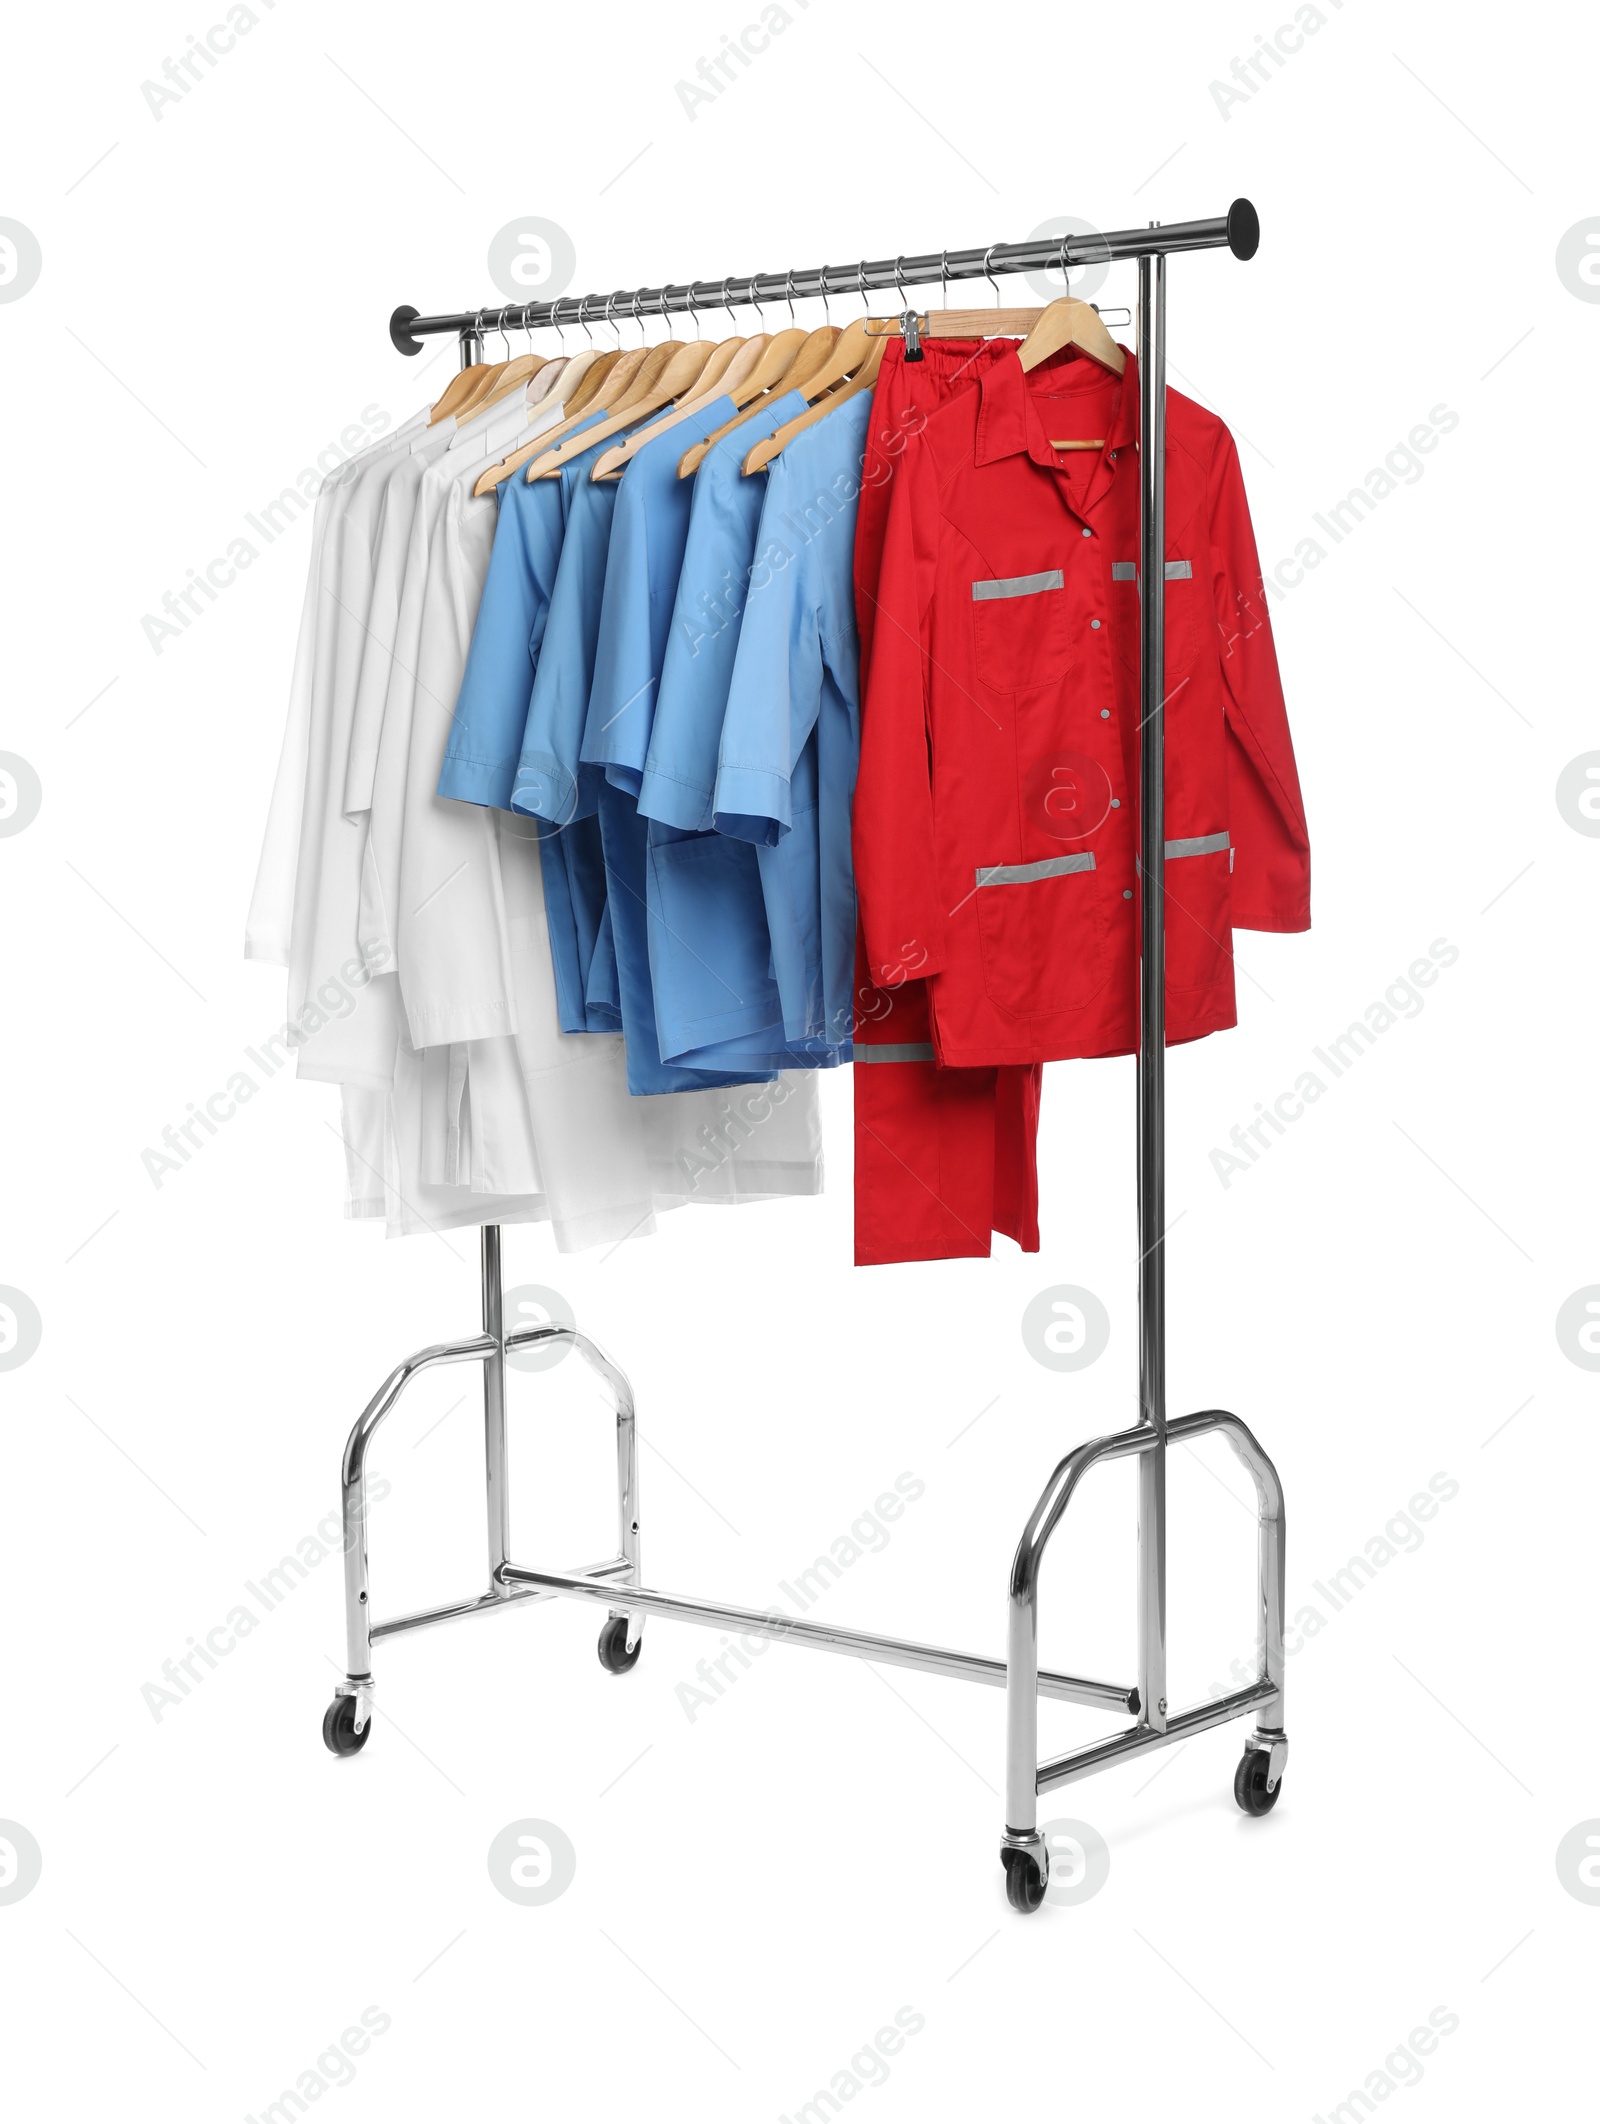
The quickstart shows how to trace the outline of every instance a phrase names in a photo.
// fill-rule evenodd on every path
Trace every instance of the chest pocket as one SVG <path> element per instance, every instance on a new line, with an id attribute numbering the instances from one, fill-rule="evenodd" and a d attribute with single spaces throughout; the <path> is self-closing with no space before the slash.
<path id="1" fill-rule="evenodd" d="M 1165 564 L 1164 621 L 1168 685 L 1192 669 L 1199 637 L 1200 599 L 1207 586 L 1197 578 L 1195 563 L 1188 558 L 1169 558 Z M 1140 618 L 1137 562 L 1129 559 L 1112 563 L 1115 622 L 1113 634 L 1121 657 L 1130 671 L 1137 672 L 1140 652 Z"/>
<path id="2" fill-rule="evenodd" d="M 982 683 L 1001 691 L 1011 692 L 1060 679 L 1071 663 L 1063 569 L 1053 568 L 1014 577 L 973 580 L 971 590 L 977 676 Z"/>

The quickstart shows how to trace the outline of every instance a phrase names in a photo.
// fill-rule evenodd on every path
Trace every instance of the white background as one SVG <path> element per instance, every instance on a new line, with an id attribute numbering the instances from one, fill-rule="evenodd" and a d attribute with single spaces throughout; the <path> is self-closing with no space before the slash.
<path id="1" fill-rule="evenodd" d="M 40 1309 L 38 1354 L 2 1376 L 4 1709 L 0 1813 L 38 1839 L 42 1879 L 0 1912 L 7 2101 L 14 2114 L 250 2118 L 320 2069 L 330 2114 L 785 2117 L 852 2074 L 863 2113 L 1322 2117 L 1386 2069 L 1407 2116 L 1496 2117 L 1576 2098 L 1600 1917 L 1557 1879 L 1557 1842 L 1600 1811 L 1592 1685 L 1595 1380 L 1557 1346 L 1557 1308 L 1600 1275 L 1591 1137 L 1596 843 L 1562 819 L 1556 777 L 1600 741 L 1583 617 L 1593 593 L 1595 308 L 1557 276 L 1558 240 L 1592 214 L 1594 36 L 1570 16 L 1351 2 L 1224 113 L 1211 89 L 1290 6 L 953 9 L 817 0 L 692 118 L 676 88 L 757 6 L 424 9 L 283 1 L 157 118 L 141 89 L 222 6 L 36 10 L 8 30 L 1 209 L 39 239 L 39 284 L 5 306 L 5 748 L 40 776 L 40 816 L 0 847 L 8 1007 L 3 1281 Z M 1288 1662 L 1290 1772 L 1276 1813 L 1250 1822 L 1229 1797 L 1239 1726 L 1045 1798 L 1105 1838 L 1111 1874 L 1092 1901 L 1015 1918 L 1000 1882 L 1002 1697 L 935 1679 L 775 1649 L 691 1720 L 678 1693 L 716 1637 L 655 1621 L 630 1678 L 601 1673 L 593 1609 L 546 1605 L 380 1647 L 375 1737 L 353 1763 L 327 1756 L 317 1726 L 343 1653 L 338 1560 L 328 1559 L 159 1720 L 140 1693 L 332 1510 L 347 1426 L 407 1350 L 476 1327 L 475 1235 L 395 1242 L 343 1221 L 333 1094 L 277 1078 L 158 1191 L 140 1160 L 281 1018 L 282 975 L 240 960 L 242 926 L 279 743 L 309 540 L 302 520 L 157 655 L 140 625 L 367 406 L 400 420 L 444 385 L 453 352 L 392 353 L 388 312 L 492 302 L 487 245 L 516 216 L 552 218 L 577 246 L 574 291 L 1013 240 L 1066 213 L 1108 227 L 1218 213 L 1243 193 L 1261 212 L 1260 256 L 1193 255 L 1170 268 L 1171 379 L 1234 426 L 1267 567 L 1317 536 L 1327 558 L 1272 607 L 1316 855 L 1312 933 L 1238 938 L 1240 1029 L 1174 1055 L 1170 1079 L 1170 1405 L 1238 1409 L 1277 1459 L 1289 1496 L 1289 1605 L 1325 1618 Z M 927 1490 L 816 1611 L 858 1625 L 999 1653 L 1008 1557 L 1058 1454 L 1136 1417 L 1131 1062 L 1047 1071 L 1039 1256 L 854 1271 L 848 1077 L 823 1083 L 829 1192 L 820 1202 L 673 1214 L 652 1240 L 562 1259 L 537 1227 L 507 1232 L 509 1280 L 553 1286 L 633 1377 L 641 1413 L 647 1581 L 766 1605 L 905 1470 Z M 372 1559 L 379 1612 L 478 1590 L 484 1544 L 474 1379 L 452 1371 L 420 1381 L 381 1436 Z M 1221 1452 L 1173 1457 L 1173 1696 L 1203 1696 L 1251 1653 L 1252 1536 L 1242 1476 Z M 574 1365 L 512 1384 L 517 1554 L 561 1566 L 606 1549 L 610 1420 Z M 1125 1466 L 1090 1482 L 1053 1550 L 1043 1592 L 1046 1660 L 1133 1679 L 1133 1479 Z M 1440 937 L 1459 959 L 1323 1098 L 1225 1189 L 1209 1157 Z M 1087 1372 L 1047 1372 L 1022 1346 L 1023 1307 L 1056 1282 L 1101 1295 L 1112 1341 Z M 517 1819 L 557 1823 L 578 1853 L 573 1886 L 536 1909 L 496 1892 L 487 1847 Z M 1313 524 L 1442 405 L 1459 423 L 1339 546 Z M 1460 1490 L 1340 1611 L 1317 1590 L 1439 1474 Z M 1046 1706 L 1047 1750 L 1106 1730 L 1090 1712 Z M 351 2067 L 327 2053 L 366 2007 L 389 2023 Z M 1421 2061 L 1395 2052 L 1435 2008 L 1459 2023 Z M 885 2063 L 866 2049 L 901 2008 L 921 2025 Z"/>

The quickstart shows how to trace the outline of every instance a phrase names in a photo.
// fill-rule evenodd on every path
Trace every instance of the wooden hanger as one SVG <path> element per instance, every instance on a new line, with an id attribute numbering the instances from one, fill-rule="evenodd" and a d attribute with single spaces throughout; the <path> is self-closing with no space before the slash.
<path id="1" fill-rule="evenodd" d="M 875 342 L 866 329 L 868 320 L 864 318 L 855 321 L 840 331 L 831 350 L 822 362 L 803 376 L 785 379 L 782 389 L 800 388 L 808 400 L 814 401 L 856 372 L 875 349 Z M 881 355 L 881 345 L 875 350 Z"/>
<path id="2" fill-rule="evenodd" d="M 738 387 L 759 365 L 769 344 L 769 335 L 758 334 L 748 340 L 732 339 L 719 344 L 699 377 L 692 396 L 675 405 L 666 415 L 641 429 L 637 429 L 602 455 L 591 474 L 592 480 L 616 479 L 645 444 L 671 428 L 714 398 L 735 395 Z"/>
<path id="3" fill-rule="evenodd" d="M 606 419 L 598 427 L 587 429 L 537 457 L 528 467 L 527 480 L 557 476 L 567 462 L 690 392 L 714 351 L 714 343 L 702 340 L 685 344 L 669 340 L 649 349 L 631 387 L 613 403 Z"/>
<path id="4" fill-rule="evenodd" d="M 679 479 L 692 476 L 712 447 L 735 428 L 757 415 L 770 400 L 800 386 L 822 366 L 832 352 L 840 335 L 837 327 L 826 326 L 801 335 L 801 344 L 792 349 L 790 358 L 759 396 L 753 394 L 737 413 L 701 442 L 692 446 L 678 462 Z M 774 340 L 774 350 L 779 341 L 791 336 L 781 332 Z"/>
<path id="5" fill-rule="evenodd" d="M 480 390 L 479 394 L 458 410 L 458 420 L 472 417 L 509 398 L 518 387 L 528 385 L 547 365 L 550 357 L 531 352 L 502 366 L 497 374 Z"/>
<path id="6" fill-rule="evenodd" d="M 811 336 L 808 331 L 792 325 L 771 336 L 763 356 L 741 383 L 728 391 L 736 406 L 742 408 L 772 388 L 778 378 L 786 373 Z"/>
<path id="7" fill-rule="evenodd" d="M 794 436 L 823 419 L 838 406 L 862 391 L 871 391 L 885 352 L 880 336 L 872 344 L 865 360 L 848 380 L 800 414 L 796 415 L 753 446 L 742 461 L 741 474 L 747 476 L 767 466 Z"/>
<path id="8" fill-rule="evenodd" d="M 916 319 L 921 338 L 959 338 L 1022 337 L 1037 324 L 1044 313 L 1041 308 L 989 308 L 931 310 Z M 902 315 L 864 319 L 865 328 L 874 337 L 903 336 Z"/>
<path id="9" fill-rule="evenodd" d="M 1065 347 L 1074 346 L 1115 376 L 1122 376 L 1126 358 L 1092 305 L 1076 298 L 1063 297 L 1048 305 L 1018 351 L 1018 362 L 1025 374 Z M 1051 438 L 1051 447 L 1059 451 L 1104 450 L 1105 437 L 1068 439 Z"/>
<path id="10" fill-rule="evenodd" d="M 594 411 L 613 387 L 618 395 L 627 379 L 617 380 L 624 357 L 614 351 L 598 354 L 588 350 L 572 359 L 587 364 L 563 403 L 563 420 L 533 440 L 526 443 L 480 475 L 473 489 L 474 497 L 487 494 L 551 445 L 551 441 L 570 432 L 574 422 Z M 627 358 L 637 364 L 644 350 L 636 350 Z"/>
<path id="11" fill-rule="evenodd" d="M 1052 355 L 1066 347 L 1075 346 L 1119 378 L 1124 371 L 1125 357 L 1092 305 L 1071 296 L 1052 301 L 1040 315 L 1017 353 L 1023 372 L 1031 371 Z"/>
<path id="12" fill-rule="evenodd" d="M 488 364 L 476 363 L 457 372 L 434 405 L 430 415 L 429 426 L 433 425 L 458 412 L 467 399 L 475 393 L 489 372 Z"/>

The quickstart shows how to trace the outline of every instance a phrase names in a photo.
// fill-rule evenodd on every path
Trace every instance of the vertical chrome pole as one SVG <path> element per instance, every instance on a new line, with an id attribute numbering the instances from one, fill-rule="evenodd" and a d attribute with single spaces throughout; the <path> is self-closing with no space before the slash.
<path id="1" fill-rule="evenodd" d="M 501 1232 L 499 1226 L 485 1225 L 481 1237 L 482 1318 L 484 1333 L 494 1339 L 495 1349 L 484 1358 L 484 1413 L 487 1522 L 490 1591 L 506 1592 L 497 1575 L 509 1556 L 509 1495 L 505 1398 L 505 1357 L 501 1263 Z"/>
<path id="2" fill-rule="evenodd" d="M 1165 1054 L 1164 909 L 1164 754 L 1165 414 L 1166 410 L 1165 257 L 1145 255 L 1139 259 L 1140 514 L 1141 670 L 1140 736 L 1141 920 L 1139 1051 L 1137 1061 L 1137 1156 L 1139 1283 L 1140 1420 L 1156 1431 L 1158 1444 L 1139 1458 L 1139 1556 L 1138 1610 L 1141 1716 L 1158 1731 L 1166 1728 L 1166 1423 L 1164 1281 L 1164 1068 Z"/>
<path id="3" fill-rule="evenodd" d="M 475 325 L 464 329 L 459 336 L 459 356 L 458 367 L 463 370 L 483 360 L 483 341 Z"/>

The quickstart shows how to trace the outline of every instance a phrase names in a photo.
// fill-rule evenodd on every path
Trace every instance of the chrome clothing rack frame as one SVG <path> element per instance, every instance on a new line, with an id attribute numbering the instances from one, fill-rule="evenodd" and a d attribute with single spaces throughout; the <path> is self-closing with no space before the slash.
<path id="1" fill-rule="evenodd" d="M 391 1636 L 520 1602 L 570 1597 L 608 1610 L 598 1649 L 608 1671 L 625 1672 L 637 1661 L 648 1614 L 1002 1687 L 1007 1697 L 1006 1817 L 1000 1855 L 1013 1908 L 1038 1909 L 1048 1887 L 1049 1853 L 1038 1828 L 1038 1795 L 1124 1759 L 1254 1714 L 1233 1788 L 1244 1811 L 1262 1815 L 1276 1803 L 1288 1754 L 1283 1722 L 1284 1500 L 1276 1469 L 1242 1420 L 1220 1409 L 1168 1419 L 1165 1374 L 1165 1120 L 1164 821 L 1166 258 L 1176 252 L 1225 247 L 1248 260 L 1260 241 L 1255 208 L 1241 199 L 1216 219 L 784 273 L 426 317 L 407 307 L 394 311 L 389 335 L 399 351 L 417 354 L 424 337 L 455 334 L 463 368 L 481 357 L 483 331 L 632 318 L 1127 259 L 1138 262 L 1141 654 L 1140 1030 L 1136 1077 L 1139 1256 L 1139 1420 L 1133 1428 L 1079 1445 L 1059 1462 L 1028 1520 L 1010 1571 L 1005 1661 L 650 1589 L 641 1583 L 636 1419 L 628 1380 L 595 1343 L 572 1327 L 504 1328 L 500 1228 L 481 1230 L 482 1333 L 417 1351 L 390 1375 L 351 1431 L 341 1468 L 348 1670 L 324 1719 L 324 1739 L 335 1754 L 357 1753 L 372 1731 L 374 1645 Z M 488 1588 L 461 1601 L 376 1622 L 372 1617 L 367 1554 L 367 1457 L 372 1438 L 416 1373 L 441 1364 L 483 1365 Z M 1169 1445 L 1214 1433 L 1227 1440 L 1253 1478 L 1258 1502 L 1258 1677 L 1246 1687 L 1182 1711 L 1170 1712 L 1167 1693 L 1166 1461 Z M 507 1353 L 545 1343 L 570 1343 L 598 1375 L 616 1412 L 617 1553 L 601 1562 L 566 1572 L 530 1569 L 510 1559 L 505 1373 Z M 1086 1472 L 1105 1461 L 1138 1456 L 1138 1679 L 1130 1687 L 1038 1667 L 1038 1581 L 1045 1550 Z M 1036 1728 L 1039 1696 L 1119 1710 L 1135 1721 L 1108 1738 L 1040 1763 Z"/>

